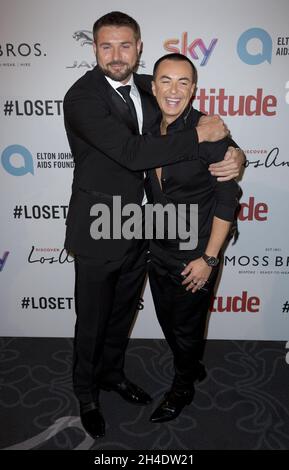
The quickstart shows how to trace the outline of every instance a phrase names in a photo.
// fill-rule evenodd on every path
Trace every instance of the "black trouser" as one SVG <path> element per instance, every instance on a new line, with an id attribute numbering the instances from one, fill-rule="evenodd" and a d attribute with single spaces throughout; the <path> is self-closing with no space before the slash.
<path id="1" fill-rule="evenodd" d="M 200 290 L 195 293 L 185 290 L 185 287 L 181 284 L 183 280 L 180 273 L 184 270 L 183 262 L 187 263 L 189 259 L 185 257 L 185 251 L 183 259 L 177 258 L 173 254 L 165 250 L 156 252 L 151 248 L 149 268 L 149 280 L 157 316 L 166 339 L 173 353 L 175 371 L 174 388 L 180 390 L 189 390 L 193 388 L 197 375 L 199 363 L 202 357 L 204 344 L 204 336 L 208 310 L 210 303 L 217 274 L 217 269 L 213 267 L 213 271 L 210 277 L 210 282 L 206 285 L 207 291 Z"/>
<path id="2" fill-rule="evenodd" d="M 75 294 L 77 319 L 75 329 L 73 376 L 74 391 L 78 399 L 84 402 L 97 400 L 100 383 L 107 384 L 117 383 L 124 379 L 124 356 L 130 328 L 134 319 L 140 297 L 146 273 L 147 249 L 147 242 L 143 240 L 133 240 L 132 247 L 122 260 L 112 261 L 105 263 L 98 262 L 92 258 L 76 257 L 76 285 Z"/>

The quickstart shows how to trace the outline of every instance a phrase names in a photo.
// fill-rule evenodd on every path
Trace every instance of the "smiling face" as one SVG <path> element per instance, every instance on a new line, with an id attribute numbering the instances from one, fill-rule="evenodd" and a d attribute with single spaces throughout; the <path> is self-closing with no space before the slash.
<path id="1" fill-rule="evenodd" d="M 168 59 L 164 59 L 158 66 L 152 86 L 153 93 L 156 98 L 163 115 L 163 119 L 169 124 L 178 118 L 186 108 L 189 103 L 195 89 L 195 85 L 192 67 L 187 61 L 176 61 Z"/>
<path id="2" fill-rule="evenodd" d="M 124 84 L 128 82 L 132 73 L 136 66 L 139 56 L 141 48 L 141 40 L 136 40 L 134 32 L 132 28 L 125 26 L 102 26 L 99 30 L 95 39 L 96 41 L 93 46 L 98 65 L 107 76 L 116 81 L 120 81 Z"/>

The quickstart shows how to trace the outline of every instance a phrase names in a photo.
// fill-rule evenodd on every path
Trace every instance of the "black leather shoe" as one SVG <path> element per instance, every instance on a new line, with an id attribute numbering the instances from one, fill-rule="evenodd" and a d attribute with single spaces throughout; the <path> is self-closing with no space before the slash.
<path id="1" fill-rule="evenodd" d="M 105 436 L 105 422 L 103 417 L 100 411 L 99 404 L 96 402 L 92 402 L 84 403 L 80 402 L 80 416 L 82 424 L 86 432 L 94 439 Z"/>
<path id="2" fill-rule="evenodd" d="M 114 391 L 118 393 L 121 397 L 130 403 L 135 404 L 142 405 L 146 405 L 152 402 L 152 398 L 143 390 L 139 387 L 133 383 L 126 379 L 120 383 L 108 385 L 101 385 L 101 389 L 108 391 Z"/>
<path id="3" fill-rule="evenodd" d="M 150 421 L 154 423 L 161 423 L 169 421 L 177 418 L 185 406 L 191 403 L 194 397 L 194 389 L 187 391 L 177 391 L 172 389 L 165 394 L 163 399 L 160 404 L 155 410 L 151 416 Z"/>

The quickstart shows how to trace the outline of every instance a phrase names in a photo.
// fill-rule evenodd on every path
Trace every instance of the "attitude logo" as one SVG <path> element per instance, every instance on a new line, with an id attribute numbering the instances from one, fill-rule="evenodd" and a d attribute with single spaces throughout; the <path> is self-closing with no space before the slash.
<path id="1" fill-rule="evenodd" d="M 32 155 L 29 150 L 25 147 L 20 145 L 10 145 L 2 152 L 1 159 L 2 165 L 5 170 L 10 174 L 14 176 L 23 176 L 29 173 L 34 174 L 33 163 L 33 159 Z"/>
<path id="2" fill-rule="evenodd" d="M 188 40 L 188 32 L 183 32 L 180 40 L 176 38 L 169 39 L 164 41 L 163 45 L 165 50 L 169 52 L 176 53 L 180 53 L 184 55 L 189 56 L 194 60 L 200 60 L 200 65 L 204 67 L 207 63 L 216 45 L 218 40 L 217 38 L 213 38 L 207 48 L 204 41 L 200 38 L 195 38 L 189 45 Z M 174 47 L 178 45 L 180 47 Z"/>
<path id="3" fill-rule="evenodd" d="M 256 203 L 255 198 L 250 196 L 248 202 L 241 202 L 240 205 L 240 211 L 238 215 L 238 219 L 241 221 L 257 221 L 261 222 L 269 220 L 268 219 L 268 210 L 269 212 L 268 205 L 264 202 L 260 202 Z"/>
<path id="4" fill-rule="evenodd" d="M 251 95 L 230 95 L 224 88 L 216 89 L 211 87 L 208 91 L 204 88 L 200 88 L 195 99 L 198 104 L 198 107 L 201 112 L 211 114 L 219 114 L 222 116 L 259 116 L 263 115 L 268 116 L 275 116 L 277 112 L 276 110 L 277 106 L 277 97 L 271 94 L 267 95 L 263 88 L 258 88 Z"/>
<path id="5" fill-rule="evenodd" d="M 226 296 L 228 297 L 218 296 L 213 298 L 211 304 L 211 309 L 210 307 L 212 313 L 221 313 L 225 312 L 232 313 L 255 313 L 259 312 L 260 308 L 260 298 L 257 296 L 249 296 L 247 291 L 242 291 L 241 295 L 235 296 Z"/>
<path id="6" fill-rule="evenodd" d="M 260 148 L 258 149 L 245 149 L 246 158 L 245 167 L 255 168 L 260 169 L 267 170 L 271 171 L 278 168 L 281 170 L 285 167 L 289 168 L 289 160 L 284 160 L 280 154 L 280 150 L 277 146 L 269 150 Z"/>

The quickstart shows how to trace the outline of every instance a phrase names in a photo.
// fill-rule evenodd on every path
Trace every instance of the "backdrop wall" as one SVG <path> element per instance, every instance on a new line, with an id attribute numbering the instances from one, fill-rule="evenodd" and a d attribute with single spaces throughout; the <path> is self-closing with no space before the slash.
<path id="1" fill-rule="evenodd" d="M 241 186 L 243 190 L 242 207 L 239 219 L 240 236 L 236 244 L 228 246 L 223 269 L 223 275 L 213 306 L 208 333 L 208 338 L 233 339 L 287 340 L 289 331 L 288 256 L 288 188 L 289 157 L 287 144 L 289 100 L 289 4 L 287 0 L 244 0 L 240 2 L 207 0 L 200 2 L 185 0 L 169 3 L 165 0 L 138 2 L 131 0 L 77 1 L 2 0 L 0 20 L 0 70 L 1 78 L 0 125 L 1 231 L 0 254 L 1 315 L 0 336 L 73 336 L 74 306 L 73 295 L 74 273 L 73 260 L 62 251 L 66 216 L 73 170 L 73 162 L 63 124 L 62 100 L 67 90 L 77 79 L 94 66 L 91 29 L 95 20 L 108 11 L 122 10 L 136 18 L 141 25 L 144 48 L 139 73 L 150 73 L 156 59 L 167 52 L 181 52 L 192 58 L 199 71 L 198 91 L 195 106 L 203 111 L 221 114 L 231 130 L 233 137 L 246 152 L 248 164 Z M 145 290 L 143 307 L 138 316 L 132 336 L 152 338 L 163 337 L 156 319 L 149 287 Z"/>

